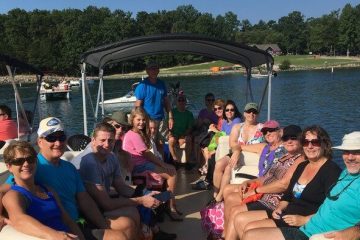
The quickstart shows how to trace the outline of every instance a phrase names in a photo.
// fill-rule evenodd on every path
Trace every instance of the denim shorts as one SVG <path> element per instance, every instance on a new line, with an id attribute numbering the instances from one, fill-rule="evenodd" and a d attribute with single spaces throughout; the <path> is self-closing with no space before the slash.
<path id="1" fill-rule="evenodd" d="M 156 167 L 156 165 L 154 163 L 150 162 L 146 162 L 146 163 L 139 165 L 138 165 L 133 168 L 133 173 L 141 173 L 145 171 L 154 171 Z"/>

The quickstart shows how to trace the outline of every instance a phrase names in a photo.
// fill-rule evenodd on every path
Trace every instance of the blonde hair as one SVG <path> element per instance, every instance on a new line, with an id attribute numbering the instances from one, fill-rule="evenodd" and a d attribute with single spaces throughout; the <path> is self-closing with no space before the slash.
<path id="1" fill-rule="evenodd" d="M 140 135 L 144 142 L 146 146 L 150 148 L 151 144 L 150 139 L 149 120 L 149 118 L 148 116 L 142 107 L 137 107 L 133 108 L 130 114 L 129 120 L 132 126 L 132 130 Z M 137 114 L 145 119 L 145 128 L 140 131 L 136 128 L 134 127 L 133 122 L 133 121 Z"/>

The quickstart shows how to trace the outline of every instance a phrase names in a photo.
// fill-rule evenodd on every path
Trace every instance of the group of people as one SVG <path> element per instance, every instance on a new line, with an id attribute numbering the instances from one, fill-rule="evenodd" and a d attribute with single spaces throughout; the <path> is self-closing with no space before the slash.
<path id="1" fill-rule="evenodd" d="M 28 235 L 46 239 L 145 239 L 144 225 L 149 228 L 155 239 L 176 239 L 176 234 L 166 233 L 160 230 L 151 212 L 164 203 L 157 197 L 161 192 L 139 187 L 135 189 L 125 181 L 126 174 L 137 175 L 145 174 L 147 178 L 164 179 L 165 189 L 170 195 L 167 210 L 169 217 L 175 221 L 182 221 L 183 217 L 173 196 L 176 190 L 176 167 L 164 157 L 164 142 L 168 141 L 171 160 L 179 164 L 178 148 L 185 144 L 186 160 L 198 165 L 204 178 L 197 182 L 195 189 L 214 189 L 211 204 L 223 204 L 224 227 L 222 235 L 209 237 L 224 239 L 322 239 L 334 239 L 351 240 L 360 239 L 360 177 L 360 131 L 344 135 L 341 146 L 333 147 L 329 135 L 322 127 L 315 125 L 302 129 L 296 125 L 289 125 L 282 128 L 274 119 L 261 124 L 258 120 L 259 110 L 258 104 L 251 102 L 246 104 L 242 115 L 234 102 L 215 98 L 214 94 L 208 93 L 205 97 L 205 108 L 201 110 L 197 119 L 186 108 L 187 97 L 181 91 L 176 98 L 176 106 L 172 109 L 164 82 L 158 79 L 159 67 L 154 61 L 146 66 L 148 77 L 137 86 L 135 93 L 137 100 L 128 118 L 126 113 L 114 112 L 96 125 L 92 133 L 91 141 L 82 152 L 69 162 L 61 159 L 66 147 L 67 134 L 61 120 L 55 117 L 49 117 L 42 120 L 37 131 L 38 154 L 26 141 L 14 141 L 5 149 L 3 157 L 7 167 L 11 174 L 6 183 L 0 186 L 0 211 L 5 207 L 7 214 L 0 216 L 0 228 L 7 224 Z M 258 176 L 238 184 L 230 184 L 231 172 L 238 164 L 242 150 L 259 154 Z M 218 139 L 225 135 L 229 136 L 230 153 L 215 160 L 215 155 Z M 11 110 L 0 105 L 0 123 L 11 127 Z M 341 150 L 346 169 L 341 170 L 333 160 L 332 148 Z M 203 143 L 203 133 L 212 132 L 210 141 Z"/>

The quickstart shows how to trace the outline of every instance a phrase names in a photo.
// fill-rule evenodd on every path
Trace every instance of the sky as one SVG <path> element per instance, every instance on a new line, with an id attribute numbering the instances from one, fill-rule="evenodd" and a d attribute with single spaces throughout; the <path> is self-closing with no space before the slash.
<path id="1" fill-rule="evenodd" d="M 231 11 L 237 15 L 239 20 L 247 19 L 253 24 L 258 23 L 260 19 L 266 21 L 273 20 L 277 21 L 280 18 L 287 15 L 293 11 L 300 11 L 305 17 L 305 19 L 312 17 L 319 17 L 334 10 L 342 9 L 349 2 L 353 7 L 360 4 L 360 0 L 221 0 L 194 0 L 190 1 L 184 0 L 0 0 L 0 13 L 3 14 L 14 8 L 20 8 L 29 11 L 36 9 L 45 10 L 51 10 L 56 9 L 60 10 L 70 8 L 83 9 L 90 5 L 100 7 L 107 7 L 111 10 L 120 9 L 124 11 L 128 11 L 133 13 L 134 18 L 137 12 L 141 11 L 152 12 L 156 12 L 160 10 L 173 10 L 182 5 L 193 5 L 200 13 L 210 13 L 214 15 L 224 15 L 224 13 Z"/>

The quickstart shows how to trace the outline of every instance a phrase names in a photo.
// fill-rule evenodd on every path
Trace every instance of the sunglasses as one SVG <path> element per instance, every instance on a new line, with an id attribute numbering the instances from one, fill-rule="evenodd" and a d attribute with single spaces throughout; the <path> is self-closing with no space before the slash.
<path id="1" fill-rule="evenodd" d="M 178 99 L 178 102 L 185 102 L 187 100 L 183 99 Z"/>
<path id="2" fill-rule="evenodd" d="M 230 109 L 225 109 L 225 112 L 232 112 L 236 111 L 232 108 Z"/>
<path id="3" fill-rule="evenodd" d="M 66 135 L 64 134 L 60 135 L 49 135 L 43 138 L 48 142 L 53 143 L 57 141 L 64 142 L 66 139 Z"/>
<path id="4" fill-rule="evenodd" d="M 286 136 L 282 137 L 282 140 L 285 142 L 289 140 L 297 140 L 299 139 L 295 136 Z"/>
<path id="5" fill-rule="evenodd" d="M 11 165 L 20 166 L 24 164 L 25 162 L 25 161 L 29 164 L 33 164 L 35 163 L 37 158 L 36 157 L 28 156 L 29 157 L 20 158 L 16 158 L 10 161 L 10 163 Z"/>
<path id="6" fill-rule="evenodd" d="M 113 124 L 113 128 L 114 127 L 117 129 L 124 127 L 123 126 L 119 124 Z"/>
<path id="7" fill-rule="evenodd" d="M 302 142 L 302 144 L 304 147 L 308 147 L 311 142 L 312 146 L 316 147 L 320 147 L 321 145 L 321 141 L 319 139 L 315 139 L 307 140 L 309 139 L 304 139 Z"/>
<path id="8" fill-rule="evenodd" d="M 214 107 L 214 109 L 213 107 L 214 111 L 222 110 L 224 108 L 220 107 Z"/>
<path id="9" fill-rule="evenodd" d="M 269 131 L 271 133 L 279 130 L 279 128 L 264 128 L 260 131 L 264 134 L 262 135 L 266 135 Z"/>
<path id="10" fill-rule="evenodd" d="M 345 175 L 345 176 L 340 179 L 339 179 L 334 183 L 331 185 L 329 189 L 326 193 L 326 197 L 331 200 L 334 201 L 338 200 L 340 195 L 356 180 L 359 178 L 355 178 L 351 181 L 338 193 L 332 196 L 333 195 L 330 195 L 331 190 L 333 189 L 336 184 L 344 179 L 347 175 Z"/>
<path id="11" fill-rule="evenodd" d="M 250 110 L 244 111 L 249 114 L 251 113 L 255 114 L 255 115 L 259 113 L 257 110 L 253 109 L 248 109 Z"/>
<path id="12" fill-rule="evenodd" d="M 348 155 L 350 154 L 355 155 L 360 155 L 360 150 L 343 150 L 343 154 Z"/>
<path id="13" fill-rule="evenodd" d="M 214 99 L 206 99 L 207 102 L 214 102 L 216 100 Z"/>

